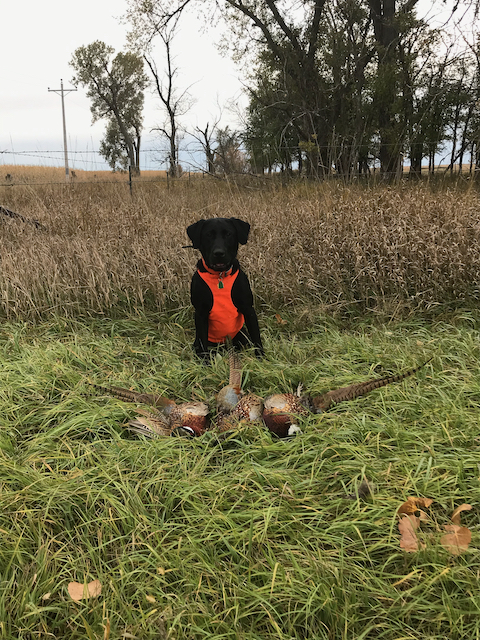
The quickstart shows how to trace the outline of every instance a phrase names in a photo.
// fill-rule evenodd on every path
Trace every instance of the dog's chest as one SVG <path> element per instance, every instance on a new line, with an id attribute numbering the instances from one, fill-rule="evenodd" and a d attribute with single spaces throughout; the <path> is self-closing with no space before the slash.
<path id="1" fill-rule="evenodd" d="M 212 292 L 214 302 L 214 306 L 219 305 L 224 308 L 231 305 L 231 307 L 235 308 L 232 300 L 232 289 L 239 273 L 238 270 L 233 273 L 220 273 L 208 271 L 200 271 L 199 269 L 198 274 L 204 281 Z"/>
<path id="2" fill-rule="evenodd" d="M 223 275 L 219 273 L 199 270 L 198 274 L 210 289 L 213 297 L 213 304 L 209 314 L 209 334 L 208 339 L 212 342 L 223 342 L 227 335 L 234 336 L 243 326 L 244 318 L 232 301 L 232 289 L 239 274 L 238 269 L 234 274 Z"/>

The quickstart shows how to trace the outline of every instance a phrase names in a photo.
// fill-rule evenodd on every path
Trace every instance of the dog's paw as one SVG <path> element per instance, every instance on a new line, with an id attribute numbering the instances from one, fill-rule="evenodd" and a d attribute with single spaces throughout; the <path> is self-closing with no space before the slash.
<path id="1" fill-rule="evenodd" d="M 208 365 L 211 363 L 211 354 L 208 352 L 197 351 L 195 352 L 197 357 L 203 364 Z"/>

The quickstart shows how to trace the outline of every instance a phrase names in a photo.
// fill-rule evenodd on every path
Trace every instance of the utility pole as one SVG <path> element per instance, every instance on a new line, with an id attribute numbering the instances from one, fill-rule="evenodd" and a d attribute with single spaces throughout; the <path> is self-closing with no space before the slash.
<path id="1" fill-rule="evenodd" d="M 64 149 L 65 167 L 66 181 L 69 182 L 69 175 L 68 158 L 67 145 L 66 124 L 65 113 L 64 96 L 73 91 L 77 91 L 77 89 L 64 90 L 63 84 L 63 80 L 61 78 L 61 89 L 57 90 L 48 89 L 49 92 L 54 92 L 61 96 L 62 109 L 63 127 Z"/>

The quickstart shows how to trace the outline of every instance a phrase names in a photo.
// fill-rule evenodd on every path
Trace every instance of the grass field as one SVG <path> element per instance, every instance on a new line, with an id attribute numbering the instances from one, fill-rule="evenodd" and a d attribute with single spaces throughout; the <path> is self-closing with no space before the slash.
<path id="1" fill-rule="evenodd" d="M 131 199 L 123 185 L 6 187 L 0 204 L 46 225 L 47 233 L 10 218 L 1 227 L 0 427 L 0 639 L 58 639 L 369 640 L 468 640 L 480 638 L 479 535 L 480 472 L 478 416 L 480 404 L 478 282 L 478 196 L 475 189 L 428 189 L 424 185 L 375 190 L 332 185 L 264 191 L 204 184 L 166 190 L 150 184 Z M 192 356 L 193 316 L 188 304 L 188 282 L 196 257 L 180 249 L 188 222 L 222 212 L 252 221 L 252 240 L 240 250 L 256 292 L 267 358 L 244 357 L 244 387 L 261 395 L 295 389 L 300 382 L 313 394 L 385 374 L 401 372 L 432 358 L 415 376 L 301 421 L 303 435 L 278 441 L 261 425 L 243 426 L 221 441 L 211 432 L 197 439 L 163 438 L 151 442 L 125 431 L 124 423 L 135 414 L 135 406 L 98 394 L 91 383 L 158 392 L 177 400 L 202 399 L 214 408 L 214 395 L 228 380 L 227 358 L 217 355 L 207 367 Z M 397 510 L 410 495 L 433 499 L 417 535 L 424 548 L 412 554 L 401 549 Z M 470 504 L 461 521 L 473 533 L 468 549 L 455 556 L 440 544 L 455 507 Z M 101 594 L 77 601 L 70 598 L 69 584 L 100 581 Z"/>
<path id="2" fill-rule="evenodd" d="M 478 408 L 480 397 L 478 316 L 468 313 L 431 324 L 420 321 L 373 327 L 369 322 L 348 331 L 321 316 L 308 332 L 291 331 L 296 319 L 284 313 L 287 324 L 277 327 L 273 319 L 264 327 L 267 360 L 245 357 L 246 388 L 261 394 L 294 388 L 300 381 L 314 393 L 382 374 L 407 369 L 433 355 L 433 361 L 413 378 L 301 422 L 305 434 L 289 440 L 276 440 L 261 426 L 244 427 L 220 443 L 212 433 L 192 441 L 170 438 L 148 441 L 128 434 L 121 425 L 136 412 L 134 406 L 93 393 L 89 382 L 125 385 L 138 390 L 155 390 L 178 399 L 200 398 L 210 402 L 228 377 L 226 359 L 218 357 L 209 368 L 197 363 L 190 351 L 192 332 L 187 317 L 78 322 L 61 320 L 32 327 L 23 323 L 4 324 L 0 336 L 1 493 L 0 602 L 0 638 L 209 638 L 280 639 L 303 638 L 468 639 L 480 637 L 478 544 L 479 464 Z M 396 511 L 409 495 L 434 499 L 421 535 L 426 549 L 409 555 L 400 549 Z M 455 557 L 438 542 L 454 508 L 466 502 L 474 508 L 462 518 L 474 535 L 469 550 Z M 76 603 L 68 596 L 68 583 L 101 581 L 101 596 Z M 373 496 L 355 496 L 365 477 L 373 486 Z"/>

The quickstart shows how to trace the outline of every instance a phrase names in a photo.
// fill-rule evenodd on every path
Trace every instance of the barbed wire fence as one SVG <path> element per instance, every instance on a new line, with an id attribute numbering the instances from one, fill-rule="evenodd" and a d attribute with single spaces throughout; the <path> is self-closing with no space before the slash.
<path id="1" fill-rule="evenodd" d="M 140 151 L 143 157 L 141 168 L 142 177 L 133 176 L 129 170 L 113 170 L 96 149 L 76 150 L 69 150 L 70 170 L 69 182 L 75 184 L 90 183 L 98 184 L 126 182 L 132 191 L 133 183 L 147 180 L 166 183 L 167 188 L 173 180 L 186 180 L 209 177 L 231 179 L 249 176 L 253 178 L 269 180 L 276 177 L 299 177 L 295 161 L 289 168 L 277 163 L 262 173 L 254 173 L 245 162 L 245 170 L 236 172 L 229 175 L 211 174 L 204 167 L 206 162 L 201 156 L 201 151 L 188 145 L 184 147 L 180 162 L 181 171 L 175 179 L 169 175 L 165 160 L 158 159 L 162 156 L 159 148 L 148 148 Z M 0 187 L 13 187 L 25 184 L 65 184 L 65 180 L 37 179 L 25 173 L 33 168 L 44 169 L 45 175 L 49 169 L 61 169 L 64 158 L 62 150 L 27 150 L 13 151 L 0 149 Z M 467 152 L 461 165 L 450 166 L 451 151 L 447 151 L 444 156 L 438 156 L 432 168 L 424 164 L 421 171 L 431 174 L 461 174 L 467 177 L 478 171 L 474 161 L 473 152 Z M 322 180 L 378 177 L 380 173 L 380 160 L 372 155 L 369 159 L 369 172 L 360 176 L 355 170 L 344 176 L 332 166 L 315 176 L 308 177 Z M 410 166 L 401 158 L 400 171 L 401 176 L 408 176 Z M 293 154 L 299 149 L 282 145 L 281 151 Z"/>

